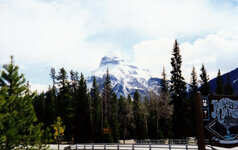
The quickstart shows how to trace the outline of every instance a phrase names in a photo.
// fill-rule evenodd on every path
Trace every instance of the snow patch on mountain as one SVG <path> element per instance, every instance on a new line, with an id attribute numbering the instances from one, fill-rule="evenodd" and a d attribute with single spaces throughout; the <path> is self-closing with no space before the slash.
<path id="1" fill-rule="evenodd" d="M 162 79 L 152 76 L 152 74 L 149 70 L 141 69 L 138 67 L 127 63 L 123 60 L 117 57 L 106 57 L 106 56 L 101 59 L 100 66 L 89 75 L 87 79 L 88 87 L 91 88 L 93 80 L 94 75 L 99 85 L 99 89 L 102 89 L 107 69 L 109 70 L 110 77 L 112 85 L 112 87 L 114 91 L 118 97 L 121 95 L 127 97 L 130 93 L 133 97 L 133 95 L 136 90 L 140 93 L 141 97 L 142 98 L 146 96 L 149 96 L 151 90 L 152 91 L 158 94 L 158 90 L 160 87 L 160 80 Z"/>

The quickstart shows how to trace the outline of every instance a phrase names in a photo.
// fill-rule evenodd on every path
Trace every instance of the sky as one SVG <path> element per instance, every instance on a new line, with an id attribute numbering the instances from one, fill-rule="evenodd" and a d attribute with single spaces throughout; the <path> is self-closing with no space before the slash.
<path id="1" fill-rule="evenodd" d="M 182 68 L 182 73 L 186 81 L 190 83 L 190 76 L 193 65 L 198 75 L 200 74 L 200 69 L 203 63 L 206 68 L 210 78 L 216 77 L 218 69 L 223 73 L 236 69 L 238 65 L 238 0 L 129 0 L 23 0 L 0 0 L 0 66 L 10 62 L 10 54 L 14 56 L 15 63 L 19 66 L 21 71 L 29 81 L 33 90 L 41 91 L 47 89 L 51 82 L 49 75 L 51 66 L 57 69 L 64 67 L 68 71 L 72 69 L 76 71 L 81 72 L 86 76 L 98 67 L 103 56 L 111 55 L 120 57 L 130 63 L 145 69 L 148 69 L 160 78 L 163 66 L 164 66 L 169 77 L 171 67 L 170 62 L 174 39 L 178 40 L 183 61 Z"/>

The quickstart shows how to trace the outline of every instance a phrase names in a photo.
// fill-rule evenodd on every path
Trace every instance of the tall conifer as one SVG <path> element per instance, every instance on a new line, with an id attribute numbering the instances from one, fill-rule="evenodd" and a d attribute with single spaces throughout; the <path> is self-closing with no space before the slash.
<path id="1" fill-rule="evenodd" d="M 12 56 L 10 64 L 3 65 L 3 69 L 0 76 L 1 79 L 0 96 L 0 148 L 8 150 L 13 149 L 20 146 L 23 148 L 42 148 L 41 144 L 42 140 L 43 132 L 41 129 L 42 125 L 37 123 L 37 119 L 32 102 L 33 100 L 34 94 L 30 92 L 25 82 L 24 75 L 19 73 L 18 70 L 19 70 L 18 66 L 14 65 Z"/>
<path id="2" fill-rule="evenodd" d="M 209 81 L 209 75 L 208 77 L 207 72 L 205 68 L 204 64 L 202 64 L 200 77 L 201 79 L 201 87 L 200 88 L 201 94 L 207 96 L 209 93 L 210 95 L 210 85 L 208 81 Z"/>
<path id="3" fill-rule="evenodd" d="M 227 79 L 226 84 L 224 88 L 224 94 L 227 95 L 233 95 L 234 94 L 234 90 L 231 84 L 230 79 L 229 72 L 227 75 Z"/>
<path id="4" fill-rule="evenodd" d="M 216 80 L 216 94 L 218 95 L 222 95 L 223 94 L 223 90 L 224 86 L 223 88 L 224 85 L 220 70 L 219 68 Z"/>
<path id="5" fill-rule="evenodd" d="M 184 130 L 180 130 L 187 124 L 186 117 L 187 110 L 185 109 L 187 108 L 186 103 L 186 84 L 182 75 L 181 64 L 182 66 L 182 56 L 180 55 L 180 51 L 179 46 L 177 40 L 175 40 L 175 41 L 172 53 L 171 63 L 172 67 L 171 76 L 171 88 L 170 88 L 172 96 L 171 95 L 172 101 L 172 103 L 174 108 L 174 112 L 172 117 L 173 125 L 173 130 L 174 138 L 181 138 L 186 137 L 186 131 Z"/>

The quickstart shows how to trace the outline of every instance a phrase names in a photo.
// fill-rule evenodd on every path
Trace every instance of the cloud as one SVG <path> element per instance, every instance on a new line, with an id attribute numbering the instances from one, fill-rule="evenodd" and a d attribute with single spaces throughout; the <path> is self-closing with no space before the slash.
<path id="1" fill-rule="evenodd" d="M 236 46 L 235 39 L 230 40 L 225 38 L 226 35 L 233 38 L 235 33 L 229 32 L 238 26 L 238 10 L 237 3 L 229 1 L 225 1 L 214 0 L 210 1 L 204 0 L 172 0 L 168 1 L 160 0 L 133 0 L 129 1 L 105 0 L 100 1 L 90 0 L 26 0 L 22 1 L 14 0 L 0 0 L 0 65 L 9 61 L 9 55 L 14 55 L 17 64 L 24 67 L 24 71 L 31 82 L 31 77 L 28 72 L 38 72 L 35 76 L 46 76 L 46 71 L 38 74 L 39 70 L 44 70 L 51 67 L 59 68 L 64 67 L 68 70 L 73 69 L 86 74 L 98 67 L 101 57 L 112 51 L 125 57 L 130 60 L 131 56 L 139 65 L 150 66 L 159 73 L 162 69 L 162 65 L 169 64 L 173 40 L 176 38 L 181 42 L 181 49 L 184 49 L 184 67 L 187 63 L 196 65 L 202 62 L 213 65 L 208 65 L 208 71 L 217 69 L 216 63 L 218 59 L 224 62 L 227 57 L 234 59 L 233 51 L 226 53 L 224 59 L 221 51 L 213 55 L 209 50 L 207 58 L 197 57 L 191 60 L 185 59 L 194 54 L 198 54 L 205 53 L 207 49 L 225 48 L 218 44 L 223 42 L 229 50 Z M 221 63 L 221 69 L 227 70 L 232 67 L 223 67 Z M 194 49 L 194 52 L 189 51 L 185 49 Z M 230 33 L 223 33 L 220 31 L 226 31 Z M 157 60 L 161 65 L 157 66 Z M 34 83 L 42 83 L 35 80 Z M 201 48 L 203 52 L 198 52 Z M 211 42 L 219 42 L 215 44 Z"/>
<path id="2" fill-rule="evenodd" d="M 43 92 L 48 90 L 49 86 L 41 84 L 36 84 L 30 83 L 30 87 L 31 91 L 37 91 L 39 93 Z"/>
<path id="3" fill-rule="evenodd" d="M 200 69 L 203 62 L 207 70 L 208 74 L 210 75 L 210 79 L 216 77 L 218 69 L 221 69 L 222 72 L 225 73 L 232 70 L 237 68 L 238 60 L 236 57 L 238 56 L 238 27 L 237 29 L 228 31 L 224 31 L 213 34 L 208 35 L 204 38 L 200 38 L 192 42 L 179 42 L 180 48 L 181 53 L 183 62 L 182 63 L 182 68 L 183 74 L 187 82 L 191 81 L 190 80 L 190 76 L 193 66 L 195 66 L 198 76 L 200 73 Z M 166 67 L 168 76 L 171 69 L 170 60 L 171 54 L 174 42 L 174 39 L 170 38 L 162 39 L 143 41 L 139 43 L 134 46 L 134 50 L 135 56 L 134 63 L 139 65 L 145 68 L 148 68 L 159 75 L 161 74 L 162 70 L 161 68 L 164 66 Z"/>
<path id="4" fill-rule="evenodd" d="M 18 63 L 23 64 L 44 64 L 48 66 L 63 67 L 70 69 L 80 69 L 84 71 L 95 68 L 101 58 L 107 51 L 112 50 L 118 51 L 119 47 L 118 46 L 110 43 L 100 43 L 96 42 L 92 43 L 88 42 L 87 38 L 97 33 L 98 27 L 94 25 L 93 20 L 97 20 L 91 15 L 87 8 L 81 8 L 81 2 L 75 2 L 71 1 L 69 2 L 63 1 L 59 2 L 53 1 L 48 3 L 40 1 L 35 1 L 27 0 L 23 2 L 13 0 L 2 4 L 0 12 L 1 13 L 0 38 L 0 59 L 5 62 L 9 57 L 9 55 L 14 55 Z"/>

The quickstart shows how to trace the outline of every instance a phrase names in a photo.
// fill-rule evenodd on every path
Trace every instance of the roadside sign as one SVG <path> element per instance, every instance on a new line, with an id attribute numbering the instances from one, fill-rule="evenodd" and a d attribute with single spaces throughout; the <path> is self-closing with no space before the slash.
<path id="1" fill-rule="evenodd" d="M 206 130 L 210 132 L 211 133 L 209 138 L 217 145 L 227 147 L 231 147 L 238 146 L 238 97 L 230 96 L 217 96 L 211 95 L 207 97 L 202 97 L 202 104 L 203 118 Z M 206 101 L 207 99 L 207 103 L 206 105 Z"/>
<path id="2" fill-rule="evenodd" d="M 103 128 L 103 134 L 111 134 L 112 132 L 110 128 Z"/>

